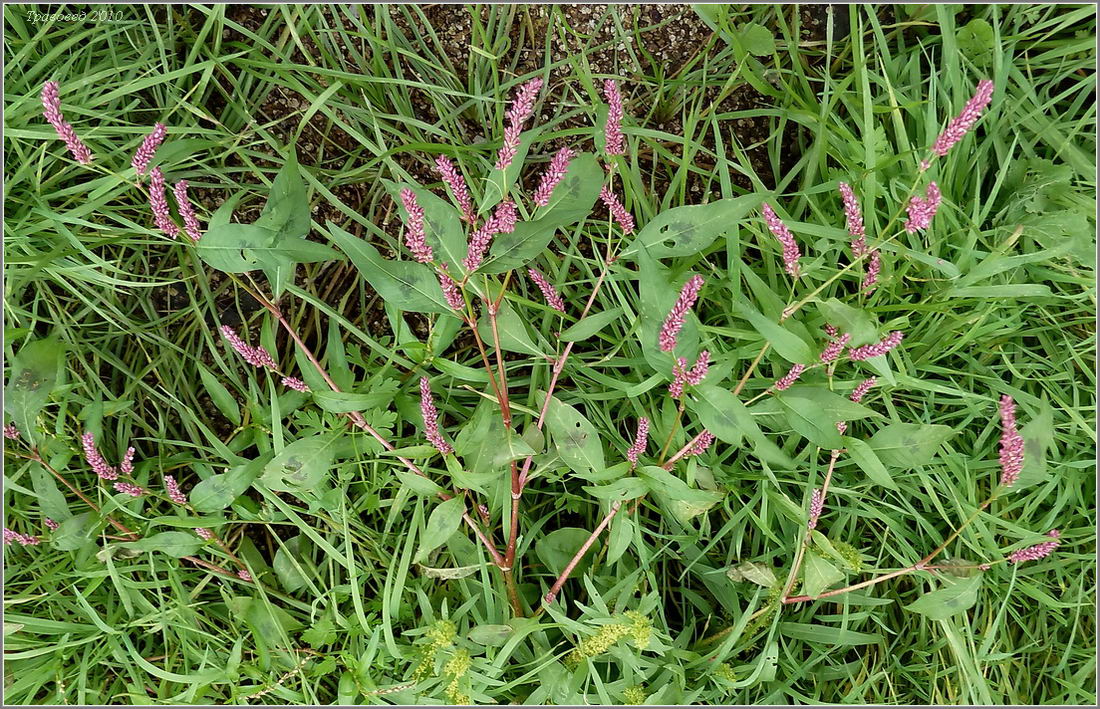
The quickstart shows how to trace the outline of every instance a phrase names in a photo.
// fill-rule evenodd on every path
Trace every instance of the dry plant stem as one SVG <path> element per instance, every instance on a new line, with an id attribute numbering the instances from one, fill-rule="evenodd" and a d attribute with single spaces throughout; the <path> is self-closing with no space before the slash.
<path id="1" fill-rule="evenodd" d="M 981 504 L 975 512 L 941 544 L 929 554 L 918 562 L 907 567 L 846 587 L 829 591 L 813 597 L 807 596 L 796 596 L 782 599 L 784 604 L 812 601 L 843 594 L 855 590 L 866 587 L 918 570 L 925 570 L 929 568 L 928 564 L 937 556 L 974 521 L 977 517 L 996 497 L 996 493 Z"/>
<path id="2" fill-rule="evenodd" d="M 802 542 L 798 548 L 795 559 L 781 598 L 785 600 L 791 591 L 797 579 L 799 570 L 810 542 L 812 531 L 808 528 L 804 530 Z M 822 506 L 824 504 L 829 486 L 836 462 L 841 452 L 840 450 L 833 450 L 821 491 Z"/>
<path id="3" fill-rule="evenodd" d="M 621 507 L 621 501 L 616 501 L 609 512 L 596 528 L 567 565 L 543 599 L 546 604 L 552 603 L 571 573 L 601 533 L 610 523 Z"/>

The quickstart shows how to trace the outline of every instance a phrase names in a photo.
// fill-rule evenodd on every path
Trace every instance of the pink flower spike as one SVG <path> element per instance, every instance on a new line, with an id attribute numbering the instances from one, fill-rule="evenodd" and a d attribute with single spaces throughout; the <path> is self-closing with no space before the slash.
<path id="1" fill-rule="evenodd" d="M 848 426 L 846 422 L 842 421 L 838 421 L 836 424 L 836 428 L 839 434 L 843 435 L 846 433 Z"/>
<path id="2" fill-rule="evenodd" d="M 639 417 L 635 439 L 626 454 L 626 458 L 631 462 L 633 468 L 637 463 L 639 456 L 645 452 L 648 436 L 650 423 L 647 417 Z"/>
<path id="3" fill-rule="evenodd" d="M 256 366 L 261 366 L 261 362 L 255 348 L 245 343 L 235 331 L 229 325 L 223 325 L 220 329 L 220 331 L 235 351 L 249 364 Z"/>
<path id="4" fill-rule="evenodd" d="M 567 172 L 570 161 L 574 155 L 573 151 L 567 147 L 563 147 L 555 154 L 546 170 L 541 177 L 539 185 L 533 197 L 534 203 L 539 206 L 548 206 L 553 192 L 558 183 L 563 179 Z"/>
<path id="5" fill-rule="evenodd" d="M 133 497 L 141 497 L 145 491 L 139 486 L 121 481 L 113 483 L 115 490 L 121 493 L 127 494 Z"/>
<path id="6" fill-rule="evenodd" d="M 564 302 L 556 290 L 542 274 L 534 268 L 529 268 L 528 273 L 530 277 L 537 285 L 550 307 L 564 314 L 565 310 Z"/>
<path id="7" fill-rule="evenodd" d="M 704 281 L 703 277 L 699 275 L 693 275 L 683 286 L 677 300 L 668 314 L 659 333 L 659 344 L 661 351 L 668 352 L 675 348 L 678 335 L 683 326 L 686 315 L 695 304 Z"/>
<path id="8" fill-rule="evenodd" d="M 437 420 L 438 414 L 433 401 L 429 380 L 423 376 L 420 380 L 421 402 L 421 411 L 423 417 L 426 437 L 440 453 L 445 455 L 453 452 L 453 448 L 447 443 L 439 432 Z"/>
<path id="9" fill-rule="evenodd" d="M 681 357 L 675 360 L 673 368 L 673 379 L 669 386 L 669 394 L 674 399 L 678 399 L 683 395 L 688 376 L 686 359 Z"/>
<path id="10" fill-rule="evenodd" d="M 861 285 L 863 291 L 869 293 L 875 289 L 881 266 L 880 252 L 877 250 L 871 250 L 867 270 Z"/>
<path id="11" fill-rule="evenodd" d="M 305 393 L 310 391 L 309 387 L 299 378 L 291 377 L 283 377 L 281 381 L 282 384 L 287 387 L 294 390 Z"/>
<path id="12" fill-rule="evenodd" d="M 213 534 L 211 530 L 204 528 L 196 528 L 195 533 L 201 538 L 206 541 L 210 541 L 213 537 Z"/>
<path id="13" fill-rule="evenodd" d="M 689 456 L 696 456 L 701 455 L 708 449 L 715 439 L 715 436 L 708 431 L 704 430 L 696 439 L 695 443 L 686 455 Z"/>
<path id="14" fill-rule="evenodd" d="M 427 242 L 424 227 L 424 210 L 419 205 L 415 194 L 411 189 L 403 188 L 400 192 L 400 197 L 408 217 L 405 227 L 405 239 L 407 247 L 417 261 L 424 263 L 430 262 L 433 258 L 433 251 Z"/>
<path id="15" fill-rule="evenodd" d="M 635 226 L 633 218 L 616 196 L 605 186 L 601 189 L 600 198 L 608 208 L 612 216 L 626 235 L 633 233 Z"/>
<path id="16" fill-rule="evenodd" d="M 823 328 L 827 336 L 831 338 L 835 338 L 839 332 L 837 328 L 831 324 L 826 323 Z"/>
<path id="17" fill-rule="evenodd" d="M 1036 560 L 1043 558 L 1051 554 L 1060 545 L 1060 533 L 1058 529 L 1053 529 L 1046 534 L 1053 540 L 1046 542 L 1013 552 L 1008 556 L 1008 560 L 1012 563 L 1018 563 Z"/>
<path id="18" fill-rule="evenodd" d="M 923 230 L 929 227 L 941 201 L 942 195 L 936 183 L 931 181 L 926 188 L 924 200 L 916 195 L 912 197 L 907 208 L 908 219 L 905 224 L 905 228 L 908 233 L 914 233 L 919 230 Z"/>
<path id="19" fill-rule="evenodd" d="M 3 434 L 5 438 L 12 440 L 20 440 L 20 434 L 17 428 L 14 423 L 10 423 L 5 425 L 3 429 Z"/>
<path id="20" fill-rule="evenodd" d="M 77 161 L 83 165 L 91 164 L 94 156 L 88 148 L 80 139 L 71 125 L 65 121 L 60 109 L 59 84 L 54 81 L 49 81 L 44 84 L 41 94 L 41 98 L 44 110 L 43 114 L 48 122 L 53 126 L 59 138 L 63 140 L 70 152 Z"/>
<path id="21" fill-rule="evenodd" d="M 471 224 L 476 223 L 476 216 L 465 180 L 460 172 L 446 156 L 441 155 L 436 158 L 436 167 L 443 180 L 447 185 L 459 207 L 462 219 Z"/>
<path id="22" fill-rule="evenodd" d="M 855 361 L 862 361 L 877 356 L 884 355 L 899 345 L 905 335 L 900 331 L 894 331 L 878 343 L 870 345 L 866 345 L 849 350 L 849 358 Z"/>
<path id="23" fill-rule="evenodd" d="M 51 518 L 47 517 L 43 519 L 47 528 L 51 531 L 56 531 L 61 525 Z"/>
<path id="24" fill-rule="evenodd" d="M 824 496 L 822 489 L 814 489 L 812 493 L 809 509 L 808 529 L 813 531 L 816 527 L 820 516 L 823 510 Z"/>
<path id="25" fill-rule="evenodd" d="M 499 151 L 495 169 L 504 170 L 510 165 L 516 154 L 520 141 L 521 128 L 533 111 L 535 101 L 542 84 L 542 78 L 536 77 L 520 86 L 506 115 L 507 124 L 504 131 L 503 144 Z"/>
<path id="26" fill-rule="evenodd" d="M 707 374 L 709 367 L 709 360 L 710 356 L 709 351 L 703 349 L 700 353 L 692 369 L 686 375 L 686 383 L 693 386 L 700 384 Z"/>
<path id="27" fill-rule="evenodd" d="M 149 202 L 157 228 L 173 239 L 179 235 L 179 228 L 171 218 L 169 207 L 165 194 L 166 184 L 164 177 L 159 167 L 154 167 L 150 172 L 150 182 L 148 188 Z"/>
<path id="28" fill-rule="evenodd" d="M 858 258 L 866 251 L 865 233 L 862 216 L 859 204 L 850 186 L 844 182 L 840 182 L 838 187 L 841 194 L 844 206 L 848 231 L 853 238 L 850 245 L 853 257 Z"/>
<path id="29" fill-rule="evenodd" d="M 132 166 L 137 174 L 142 177 L 145 173 L 147 168 L 157 149 L 166 137 L 166 126 L 158 122 L 151 133 L 145 137 L 142 143 L 132 159 Z"/>
<path id="30" fill-rule="evenodd" d="M 844 334 L 844 335 L 828 344 L 822 352 L 820 356 L 821 362 L 828 363 L 837 359 L 851 338 L 851 334 Z"/>
<path id="31" fill-rule="evenodd" d="M 773 386 L 777 390 L 782 391 L 787 389 L 796 382 L 807 367 L 802 364 L 794 364 L 787 374 L 775 382 Z"/>
<path id="32" fill-rule="evenodd" d="M 622 97 L 617 84 L 613 79 L 605 79 L 604 84 L 604 95 L 608 103 L 608 113 L 605 128 L 605 151 L 607 156 L 623 155 L 625 151 L 624 140 L 621 125 L 624 113 Z"/>
<path id="33" fill-rule="evenodd" d="M 173 186 L 173 192 L 179 213 L 184 222 L 184 230 L 194 243 L 201 239 L 202 234 L 200 226 L 187 192 L 188 184 L 187 180 L 180 180 Z"/>
<path id="34" fill-rule="evenodd" d="M 856 403 L 859 403 L 863 397 L 870 389 L 876 385 L 877 381 L 877 377 L 870 377 L 859 384 L 850 395 L 850 400 Z"/>
<path id="35" fill-rule="evenodd" d="M 258 346 L 253 348 L 255 356 L 258 362 L 258 366 L 273 370 L 277 370 L 278 366 L 270 353 L 263 347 Z"/>
<path id="36" fill-rule="evenodd" d="M 468 245 L 468 254 L 463 264 L 468 272 L 474 271 L 481 263 L 493 237 L 500 233 L 511 233 L 515 228 L 517 217 L 515 205 L 508 200 L 498 205 L 493 215 L 486 220 L 481 227 L 476 230 L 470 238 Z"/>
<path id="37" fill-rule="evenodd" d="M 118 474 L 115 468 L 109 465 L 99 452 L 95 445 L 94 435 L 89 432 L 82 435 L 82 443 L 85 459 L 92 469 L 100 478 L 108 481 L 117 479 Z"/>
<path id="38" fill-rule="evenodd" d="M 40 544 L 40 540 L 37 536 L 31 535 L 23 534 L 19 536 L 18 542 L 24 546 L 36 546 Z"/>
<path id="39" fill-rule="evenodd" d="M 782 221 L 775 213 L 769 204 L 763 202 L 762 209 L 763 217 L 769 229 L 783 247 L 783 257 L 785 270 L 793 278 L 798 278 L 799 273 L 798 261 L 801 254 L 794 236 Z"/>
<path id="40" fill-rule="evenodd" d="M 441 271 L 438 275 L 445 300 L 451 308 L 457 311 L 463 310 L 465 306 L 465 302 L 460 289 L 458 285 L 447 271 L 447 263 L 441 263 Z"/>
<path id="41" fill-rule="evenodd" d="M 980 80 L 975 93 L 966 104 L 960 114 L 951 120 L 943 131 L 937 138 L 931 149 L 935 155 L 942 157 L 971 129 L 990 102 L 994 89 L 994 83 L 989 80 Z M 925 161 L 922 167 L 927 168 L 929 161 Z"/>
<path id="42" fill-rule="evenodd" d="M 1022 437 L 1017 430 L 1015 414 L 1015 404 L 1011 396 L 1003 395 L 999 406 L 1002 429 L 999 457 L 1002 470 L 1000 485 L 1007 488 L 1012 486 L 1018 479 L 1022 471 L 1025 445 Z"/>
<path id="43" fill-rule="evenodd" d="M 240 579 L 244 581 L 249 582 L 253 581 L 253 578 L 249 572 L 244 569 L 238 571 L 237 575 Z"/>
<path id="44" fill-rule="evenodd" d="M 188 505 L 188 498 L 183 494 L 177 482 L 173 476 L 165 474 L 164 479 L 166 492 L 170 500 L 175 503 L 181 505 Z"/>
<path id="45" fill-rule="evenodd" d="M 125 453 L 123 458 L 120 463 L 119 468 L 120 472 L 127 475 L 132 474 L 134 470 L 133 463 L 133 459 L 136 451 L 134 447 L 129 447 Z"/>
<path id="46" fill-rule="evenodd" d="M 8 528 L 4 527 L 3 530 L 3 540 L 5 545 L 9 545 L 14 542 L 18 541 L 22 535 Z"/>

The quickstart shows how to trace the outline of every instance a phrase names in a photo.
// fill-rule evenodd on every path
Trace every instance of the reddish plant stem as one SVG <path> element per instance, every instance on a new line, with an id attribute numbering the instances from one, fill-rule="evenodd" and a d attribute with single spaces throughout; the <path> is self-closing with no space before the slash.
<path id="1" fill-rule="evenodd" d="M 799 571 L 813 531 L 807 527 L 804 531 L 802 541 L 798 548 L 795 559 L 781 598 L 786 599 L 794 585 Z M 841 452 L 840 450 L 833 450 L 822 487 L 821 499 L 824 506 L 828 489 L 834 470 L 836 462 Z"/>
<path id="2" fill-rule="evenodd" d="M 591 534 L 564 569 L 543 599 L 545 604 L 552 603 L 571 573 L 601 533 L 610 523 L 621 507 L 621 501 L 616 501 L 609 512 Z"/>

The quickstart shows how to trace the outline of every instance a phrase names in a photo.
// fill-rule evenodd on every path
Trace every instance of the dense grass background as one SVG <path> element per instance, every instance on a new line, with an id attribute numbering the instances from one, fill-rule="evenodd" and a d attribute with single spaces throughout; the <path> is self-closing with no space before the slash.
<path id="1" fill-rule="evenodd" d="M 931 575 L 909 575 L 858 594 L 791 608 L 749 634 L 741 628 L 765 600 L 763 589 L 727 580 L 723 567 L 745 560 L 788 567 L 824 457 L 797 436 L 776 438 L 801 467 L 773 470 L 743 449 L 719 445 L 689 479 L 729 490 L 722 503 L 686 527 L 648 503 L 637 513 L 642 532 L 622 560 L 569 583 L 563 604 L 521 641 L 476 654 L 464 687 L 478 701 L 623 702 L 637 686 L 655 703 L 1095 703 L 1095 287 L 1095 9 L 1091 6 L 711 7 L 716 33 L 688 7 L 244 6 L 115 6 L 112 22 L 31 22 L 30 7 L 5 6 L 5 354 L 8 359 L 29 339 L 54 335 L 67 346 L 64 378 L 38 422 L 54 443 L 51 462 L 90 494 L 96 485 L 77 455 L 79 433 L 95 429 L 111 458 L 132 444 L 151 487 L 169 472 L 190 485 L 225 468 L 224 450 L 249 451 L 266 429 L 278 438 L 341 424 L 306 405 L 286 416 L 268 381 L 225 353 L 214 324 L 247 321 L 289 363 L 294 348 L 236 283 L 204 269 L 187 249 L 154 233 L 140 192 L 118 175 L 153 122 L 170 125 L 158 162 L 197 187 L 203 217 L 243 190 L 236 215 L 251 222 L 291 142 L 310 184 L 316 227 L 330 219 L 393 247 L 400 222 L 380 178 L 432 181 L 431 159 L 445 152 L 475 176 L 491 166 L 508 91 L 533 72 L 552 67 L 536 116 L 545 128 L 529 160 L 531 175 L 559 143 L 590 148 L 599 80 L 620 77 L 627 100 L 630 159 L 622 179 L 627 203 L 642 225 L 664 208 L 773 189 L 810 259 L 827 276 L 848 257 L 836 179 L 858 186 L 870 235 L 885 225 L 912 184 L 915 163 L 983 77 L 995 79 L 997 93 L 978 129 L 933 169 L 945 200 L 931 232 L 901 237 L 886 251 L 882 287 L 860 303 L 887 327 L 908 333 L 894 364 L 899 384 L 876 392 L 869 403 L 893 421 L 946 424 L 956 432 L 933 463 L 897 475 L 898 491 L 873 485 L 848 461 L 838 467 L 826 532 L 861 549 L 869 569 L 905 567 L 935 546 L 983 500 L 996 475 L 996 398 L 1013 394 L 1023 424 L 1050 412 L 1053 436 L 1043 479 L 993 505 L 949 548 L 949 556 L 986 560 L 1061 528 L 1064 543 L 1049 560 L 989 571 L 972 610 L 938 622 L 902 608 L 938 585 Z M 368 450 L 341 462 L 326 501 L 249 493 L 227 511 L 219 530 L 266 586 L 233 582 L 161 554 L 125 555 L 103 537 L 73 552 L 51 546 L 5 548 L 5 696 L 8 703 L 351 703 L 443 700 L 447 673 L 410 687 L 427 630 L 438 617 L 453 618 L 460 636 L 511 617 L 494 570 L 446 582 L 425 577 L 409 560 L 431 505 L 400 490 L 391 459 Z M 339 377 L 398 389 L 395 403 L 374 418 L 401 445 L 417 444 L 415 385 L 430 323 L 388 313 L 346 262 L 304 265 L 283 304 L 290 319 Z M 637 273 L 625 262 L 614 267 L 594 309 L 623 308 L 625 315 L 577 349 L 559 391 L 597 426 L 612 461 L 626 450 L 636 416 L 648 414 L 666 435 L 674 413 L 661 376 L 651 376 L 636 339 Z M 770 238 L 755 216 L 698 256 L 670 261 L 674 273 L 703 272 L 709 281 L 698 311 L 717 363 L 709 383 L 734 386 L 762 343 L 733 306 L 788 289 Z M 533 602 L 552 579 L 532 549 L 539 535 L 560 527 L 594 528 L 603 511 L 576 480 L 553 473 L 525 495 L 523 589 Z M 557 240 L 540 262 L 573 303 L 587 297 L 609 237 L 601 216 Z M 556 661 L 612 612 L 638 608 L 652 620 L 657 640 L 646 653 L 624 644 L 574 672 Z M 35 464 L 6 455 L 5 526 L 37 534 L 44 512 Z M 92 171 L 74 165 L 41 116 L 38 92 L 49 79 L 60 81 L 65 114 L 98 156 Z M 546 364 L 517 356 L 508 367 L 515 400 L 529 408 L 549 376 Z M 442 377 L 445 423 L 457 430 L 480 396 Z M 138 529 L 170 511 L 150 500 L 117 511 Z M 435 567 L 479 563 L 473 543 L 452 543 Z M 758 395 L 786 366 L 769 355 L 744 393 Z M 822 293 L 856 302 L 853 272 Z M 459 339 L 446 356 L 476 366 L 472 343 Z M 537 293 L 517 284 L 515 303 L 538 302 Z M 812 329 L 823 322 L 811 305 L 803 315 Z M 213 393 L 206 381 L 221 382 L 232 401 Z"/>

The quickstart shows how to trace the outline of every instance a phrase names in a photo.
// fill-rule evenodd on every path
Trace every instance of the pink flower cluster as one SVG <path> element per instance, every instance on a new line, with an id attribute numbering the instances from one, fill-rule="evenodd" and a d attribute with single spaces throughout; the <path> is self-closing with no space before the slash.
<path id="1" fill-rule="evenodd" d="M 899 345 L 905 335 L 900 331 L 893 331 L 878 343 L 872 344 L 850 349 L 849 356 L 853 361 L 861 361 L 869 359 L 876 356 L 884 355 Z"/>
<path id="2" fill-rule="evenodd" d="M 201 239 L 202 233 L 196 215 L 189 199 L 187 191 L 189 185 L 187 181 L 182 179 L 173 186 L 173 191 L 180 215 L 184 222 L 185 230 L 194 243 Z"/>
<path id="3" fill-rule="evenodd" d="M 51 531 L 56 531 L 60 525 L 54 520 L 48 517 L 44 518 L 44 522 L 47 528 Z"/>
<path id="4" fill-rule="evenodd" d="M 838 188 L 841 194 L 844 206 L 848 231 L 853 238 L 850 245 L 853 256 L 857 258 L 863 255 L 866 250 L 865 230 L 859 204 L 850 186 L 845 182 L 840 182 Z"/>
<path id="5" fill-rule="evenodd" d="M 1000 485 L 1007 488 L 1012 486 L 1020 476 L 1023 467 L 1025 443 L 1022 437 L 1017 430 L 1015 414 L 1015 404 L 1013 398 L 1005 394 L 1001 399 L 999 408 L 1002 428 L 999 457 L 1002 470 Z"/>
<path id="6" fill-rule="evenodd" d="M 408 217 L 405 227 L 405 240 L 408 248 L 416 260 L 422 263 L 430 262 L 433 258 L 433 252 L 426 240 L 424 225 L 424 210 L 418 203 L 415 193 L 411 189 L 403 188 L 400 192 L 400 197 Z"/>
<path id="7" fill-rule="evenodd" d="M 20 434 L 17 428 L 14 423 L 10 423 L 5 425 L 3 429 L 3 436 L 8 439 L 13 440 L 20 440 Z"/>
<path id="8" fill-rule="evenodd" d="M 496 235 L 502 233 L 511 233 L 515 228 L 517 217 L 515 205 L 509 201 L 504 201 L 498 205 L 493 215 L 485 221 L 483 225 L 474 232 L 470 238 L 468 245 L 468 254 L 464 261 L 464 266 L 468 272 L 474 271 L 481 263 L 492 239 Z"/>
<path id="9" fill-rule="evenodd" d="M 865 394 L 876 384 L 877 380 L 874 376 L 865 380 L 858 385 L 849 396 L 850 400 L 858 404 Z M 839 420 L 836 424 L 837 431 L 842 435 L 846 433 L 847 429 L 847 423 Z"/>
<path id="10" fill-rule="evenodd" d="M 626 235 L 633 233 L 635 226 L 634 219 L 617 197 L 610 190 L 606 185 L 601 189 L 600 196 L 601 199 L 608 208 L 612 216 Z"/>
<path id="11" fill-rule="evenodd" d="M 1036 560 L 1043 558 L 1051 554 L 1060 545 L 1060 533 L 1058 529 L 1053 529 L 1046 534 L 1053 539 L 1049 542 L 1045 542 L 1013 552 L 1008 556 L 1008 560 L 1012 563 L 1018 563 Z"/>
<path id="12" fill-rule="evenodd" d="M 135 498 L 144 495 L 144 489 L 137 485 L 120 481 L 114 483 L 115 490 L 121 493 L 127 494 Z"/>
<path id="13" fill-rule="evenodd" d="M 792 278 L 797 278 L 799 274 L 798 260 L 801 254 L 794 236 L 782 221 L 775 213 L 769 204 L 765 203 L 762 206 L 762 214 L 769 229 L 783 247 L 783 257 L 785 269 Z"/>
<path id="14" fill-rule="evenodd" d="M 44 84 L 41 94 L 41 98 L 44 110 L 43 114 L 46 119 L 54 128 L 57 134 L 66 144 L 70 152 L 77 161 L 84 165 L 90 164 L 94 157 L 90 150 L 80 139 L 71 125 L 65 121 L 60 109 L 59 84 L 54 81 L 49 81 Z"/>
<path id="15" fill-rule="evenodd" d="M 875 289 L 881 266 L 880 252 L 877 250 L 871 250 L 867 270 L 861 285 L 862 290 L 869 293 Z"/>
<path id="16" fill-rule="evenodd" d="M 981 80 L 978 84 L 974 95 L 967 103 L 960 114 L 951 120 L 942 133 L 938 136 L 931 149 L 937 156 L 943 157 L 971 129 L 990 102 L 994 89 L 994 83 L 989 80 Z M 922 165 L 923 170 L 927 168 L 929 164 L 926 160 Z"/>
<path id="17" fill-rule="evenodd" d="M 181 505 L 188 505 L 188 500 L 181 490 L 175 478 L 169 474 L 164 476 L 165 487 L 168 497 L 174 503 Z"/>
<path id="18" fill-rule="evenodd" d="M 604 95 L 608 103 L 608 114 L 605 129 L 605 151 L 608 156 L 623 155 L 625 152 L 624 139 L 621 129 L 621 125 L 624 113 L 622 97 L 616 82 L 611 79 L 606 79 L 604 83 Z"/>
<path id="19" fill-rule="evenodd" d="M 15 542 L 23 546 L 33 546 L 37 545 L 41 542 L 37 536 L 22 534 L 4 527 L 3 530 L 3 539 L 5 546 Z"/>
<path id="20" fill-rule="evenodd" d="M 254 347 L 245 343 L 235 331 L 229 325 L 221 326 L 220 331 L 235 351 L 248 363 L 254 366 L 277 370 L 277 364 L 267 350 L 262 347 Z"/>
<path id="21" fill-rule="evenodd" d="M 701 455 L 708 449 L 715 439 L 714 435 L 708 431 L 704 430 L 696 439 L 694 444 L 686 455 L 689 456 L 696 456 Z"/>
<path id="22" fill-rule="evenodd" d="M 442 263 L 440 272 L 438 275 L 441 287 L 447 304 L 454 310 L 461 311 L 465 306 L 465 302 L 460 289 L 458 285 L 447 271 L 447 263 Z"/>
<path id="23" fill-rule="evenodd" d="M 85 432 L 82 437 L 82 444 L 85 460 L 93 470 L 101 479 L 110 481 L 117 479 L 118 473 L 116 469 L 107 463 L 96 447 L 94 435 L 89 432 Z"/>
<path id="24" fill-rule="evenodd" d="M 639 456 L 645 452 L 648 436 L 650 423 L 647 417 L 639 417 L 635 439 L 626 454 L 627 460 L 631 462 L 633 468 L 637 463 Z"/>
<path id="25" fill-rule="evenodd" d="M 128 447 L 120 463 L 119 468 L 120 472 L 127 475 L 132 474 L 134 470 L 133 464 L 133 460 L 136 450 L 134 447 Z"/>
<path id="26" fill-rule="evenodd" d="M 434 405 L 429 380 L 423 376 L 420 380 L 421 402 L 421 411 L 423 418 L 425 430 L 425 436 L 440 453 L 445 455 L 453 452 L 453 449 L 441 435 L 438 428 L 438 413 Z"/>
<path id="27" fill-rule="evenodd" d="M 213 537 L 213 533 L 211 530 L 204 528 L 196 528 L 195 533 L 201 538 L 206 541 L 210 541 Z"/>
<path id="28" fill-rule="evenodd" d="M 782 391 L 787 389 L 794 384 L 805 370 L 806 366 L 802 364 L 794 364 L 786 375 L 775 382 L 773 386 L 777 390 Z"/>
<path id="29" fill-rule="evenodd" d="M 675 348 L 678 335 L 683 326 L 685 317 L 696 301 L 704 281 L 703 277 L 699 275 L 693 275 L 683 286 L 676 302 L 667 316 L 660 331 L 658 340 L 661 351 L 668 352 Z"/>
<path id="30" fill-rule="evenodd" d="M 144 176 L 149 164 L 157 149 L 166 137 L 167 131 L 166 126 L 161 123 L 156 123 L 152 132 L 144 138 L 143 142 L 132 158 L 132 166 L 138 176 Z"/>
<path id="31" fill-rule="evenodd" d="M 436 158 L 436 167 L 443 180 L 447 184 L 459 207 L 463 220 L 471 224 L 476 223 L 476 217 L 466 183 L 462 175 L 447 157 L 442 155 Z"/>
<path id="32" fill-rule="evenodd" d="M 165 194 L 166 186 L 165 179 L 159 167 L 155 167 L 150 171 L 149 196 L 150 207 L 153 213 L 156 226 L 169 237 L 176 238 L 179 232 L 179 228 L 172 219 Z"/>
<path id="33" fill-rule="evenodd" d="M 295 377 L 283 377 L 280 383 L 289 388 L 300 392 L 305 393 L 310 391 L 309 387 L 300 379 Z"/>
<path id="34" fill-rule="evenodd" d="M 915 195 L 911 199 L 907 209 L 908 218 L 905 224 L 906 231 L 911 234 L 929 227 L 941 201 L 942 197 L 940 190 L 935 182 L 930 182 L 926 189 L 925 195 L 923 199 Z"/>
<path id="35" fill-rule="evenodd" d="M 819 360 L 823 363 L 828 363 L 837 359 L 851 338 L 851 334 L 844 334 L 844 335 L 828 344 L 822 352 Z"/>
<path id="36" fill-rule="evenodd" d="M 541 206 L 548 206 L 554 189 L 567 173 L 569 164 L 574 155 L 573 151 L 567 147 L 563 147 L 555 154 L 546 170 L 541 177 L 539 185 L 533 197 L 535 204 Z"/>
<path id="37" fill-rule="evenodd" d="M 565 306 L 562 299 L 556 290 L 540 272 L 534 268 L 529 268 L 528 273 L 530 277 L 539 288 L 550 307 L 560 312 L 565 312 Z"/>
<path id="38" fill-rule="evenodd" d="M 823 510 L 824 498 L 824 494 L 822 489 L 818 488 L 813 490 L 809 507 L 809 512 L 808 529 L 813 530 L 816 528 L 819 518 Z"/>
<path id="39" fill-rule="evenodd" d="M 685 357 L 677 358 L 673 370 L 673 380 L 669 387 L 669 393 L 672 398 L 679 398 L 683 395 L 685 386 L 690 385 L 695 386 L 701 383 L 709 370 L 709 354 L 708 350 L 702 350 L 693 366 L 689 371 Z"/>
<path id="40" fill-rule="evenodd" d="M 506 114 L 507 124 L 504 131 L 503 144 L 499 151 L 495 169 L 504 170 L 509 166 L 517 153 L 523 124 L 531 115 L 537 95 L 542 86 L 542 78 L 536 77 L 522 85 L 517 92 L 509 109 Z"/>

